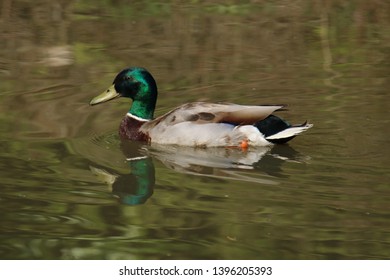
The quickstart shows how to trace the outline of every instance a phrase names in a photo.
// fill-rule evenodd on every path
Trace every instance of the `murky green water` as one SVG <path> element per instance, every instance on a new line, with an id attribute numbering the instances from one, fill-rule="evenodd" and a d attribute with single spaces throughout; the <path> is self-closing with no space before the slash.
<path id="1" fill-rule="evenodd" d="M 23 1 L 1 0 L 0 5 L 0 177 L 0 255 L 2 259 L 390 259 L 390 206 L 389 99 L 390 7 L 386 1 L 256 1 L 196 1 L 135 1 Z M 289 104 L 289 111 L 279 114 L 296 124 L 307 119 L 316 126 L 285 146 L 251 150 L 247 153 L 217 149 L 180 149 L 173 147 L 150 147 L 135 143 L 120 144 L 116 129 L 129 106 L 125 99 L 90 108 L 88 102 L 111 83 L 116 73 L 126 66 L 143 66 L 151 71 L 159 85 L 158 115 L 182 103 L 198 100 L 235 102 L 245 104 Z"/>

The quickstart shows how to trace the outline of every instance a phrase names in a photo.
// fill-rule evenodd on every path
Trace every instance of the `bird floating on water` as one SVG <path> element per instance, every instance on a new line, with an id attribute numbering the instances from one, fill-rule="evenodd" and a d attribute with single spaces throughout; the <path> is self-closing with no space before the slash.
<path id="1" fill-rule="evenodd" d="M 90 105 L 94 105 L 111 100 L 118 97 L 127 97 L 133 100 L 131 107 L 121 123 L 119 129 L 120 138 L 129 140 L 142 141 L 150 143 L 200 147 L 238 147 L 245 149 L 251 146 L 263 146 L 286 143 L 300 133 L 313 126 L 306 122 L 299 125 L 292 125 L 272 113 L 283 109 L 284 105 L 264 105 L 258 106 L 227 103 L 194 102 L 184 104 L 155 119 L 154 114 L 158 92 L 156 82 L 152 76 L 145 68 L 133 67 L 125 69 L 118 73 L 110 87 L 101 94 L 91 100 Z"/>

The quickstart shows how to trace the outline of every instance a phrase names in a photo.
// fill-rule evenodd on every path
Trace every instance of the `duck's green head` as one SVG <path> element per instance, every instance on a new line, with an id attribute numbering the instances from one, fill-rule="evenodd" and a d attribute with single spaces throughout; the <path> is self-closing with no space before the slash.
<path id="1" fill-rule="evenodd" d="M 101 94 L 91 100 L 89 105 L 95 105 L 101 103 L 120 97 L 127 97 L 132 99 L 133 103 L 129 111 L 132 114 L 145 119 L 152 119 L 157 98 L 157 88 L 156 83 L 153 77 L 146 69 L 137 67 L 130 67 L 132 68 L 127 68 L 118 73 L 113 82 L 113 85 Z"/>

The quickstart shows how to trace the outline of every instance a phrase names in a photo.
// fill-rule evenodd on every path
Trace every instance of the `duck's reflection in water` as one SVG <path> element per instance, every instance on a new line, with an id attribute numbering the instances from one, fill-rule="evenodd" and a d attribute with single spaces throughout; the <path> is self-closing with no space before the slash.
<path id="1" fill-rule="evenodd" d="M 123 141 L 121 144 L 122 151 L 125 156 L 129 166 L 130 174 L 119 174 L 113 170 L 109 170 L 105 168 L 91 167 L 92 172 L 97 175 L 110 186 L 112 193 L 118 197 L 122 203 L 130 205 L 136 205 L 145 203 L 151 197 L 155 183 L 155 169 L 153 163 L 153 158 L 157 159 L 167 167 L 178 172 L 188 174 L 222 179 L 244 181 L 261 184 L 274 185 L 278 184 L 276 178 L 285 177 L 281 168 L 283 163 L 287 161 L 300 162 L 304 162 L 306 159 L 288 145 L 278 145 L 271 147 L 259 147 L 255 149 L 246 150 L 227 148 L 200 148 L 173 146 L 153 145 L 149 146 L 147 145 L 129 141 Z"/>

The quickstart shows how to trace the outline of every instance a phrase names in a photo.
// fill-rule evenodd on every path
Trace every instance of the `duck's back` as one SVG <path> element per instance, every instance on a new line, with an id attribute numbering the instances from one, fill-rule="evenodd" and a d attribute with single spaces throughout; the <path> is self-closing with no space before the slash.
<path id="1" fill-rule="evenodd" d="M 200 146 L 204 147 L 219 146 L 235 146 L 240 144 L 243 139 L 250 139 L 252 145 L 262 146 L 271 144 L 262 137 L 257 128 L 252 125 L 257 121 L 261 120 L 269 116 L 273 112 L 282 108 L 284 106 L 249 106 L 233 104 L 198 102 L 185 104 L 169 112 L 164 115 L 142 125 L 140 130 L 148 134 L 152 143 L 167 144 L 173 144 L 185 146 Z"/>

